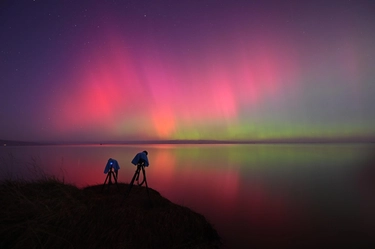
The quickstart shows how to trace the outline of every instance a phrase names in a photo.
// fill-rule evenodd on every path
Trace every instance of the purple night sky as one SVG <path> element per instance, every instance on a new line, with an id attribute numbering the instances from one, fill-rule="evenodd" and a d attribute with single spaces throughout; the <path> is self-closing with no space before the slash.
<path id="1" fill-rule="evenodd" d="M 78 1 L 6 0 L 0 2 L 0 119 L 0 139 L 30 141 L 88 141 L 163 140 L 230 140 L 243 141 L 252 140 L 344 139 L 372 140 L 375 135 L 375 1 L 299 1 L 295 0 L 275 1 L 106 1 L 86 0 Z"/>

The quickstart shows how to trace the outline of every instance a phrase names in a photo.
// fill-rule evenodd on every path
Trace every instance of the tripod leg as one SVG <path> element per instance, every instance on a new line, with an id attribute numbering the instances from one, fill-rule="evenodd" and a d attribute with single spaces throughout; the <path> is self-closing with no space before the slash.
<path id="1" fill-rule="evenodd" d="M 102 192 L 104 188 L 109 177 L 108 173 L 102 187 Z"/>
<path id="2" fill-rule="evenodd" d="M 125 194 L 124 199 L 128 196 L 133 186 L 135 178 L 139 176 L 139 169 L 137 166 L 137 168 L 130 183 L 128 188 Z"/>
<path id="3" fill-rule="evenodd" d="M 117 179 L 117 174 L 113 173 L 114 174 L 113 177 L 114 178 L 117 189 L 119 190 Z"/>
<path id="4" fill-rule="evenodd" d="M 136 179 L 138 186 L 139 184 L 139 179 L 140 173 L 140 169 L 137 168 L 137 173 L 138 171 Z"/>
<path id="5" fill-rule="evenodd" d="M 147 181 L 146 176 L 145 170 L 142 166 L 142 170 L 144 177 L 144 181 L 146 185 L 146 189 L 149 200 L 151 201 L 149 193 Z"/>

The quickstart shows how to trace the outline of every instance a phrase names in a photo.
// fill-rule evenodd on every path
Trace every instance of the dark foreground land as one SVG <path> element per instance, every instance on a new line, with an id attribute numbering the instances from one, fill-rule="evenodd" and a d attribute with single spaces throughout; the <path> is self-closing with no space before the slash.
<path id="1" fill-rule="evenodd" d="M 62 182 L 56 179 L 52 178 L 33 182 L 17 181 L 8 181 L 0 183 L 0 248 L 219 248 L 221 244 L 218 234 L 202 215 L 198 214 L 187 208 L 172 203 L 160 195 L 157 191 L 149 189 L 150 203 L 145 187 L 134 186 L 124 202 L 124 194 L 128 186 L 127 184 L 119 184 L 119 191 L 114 184 L 102 190 L 102 185 L 92 186 L 82 189 Z"/>

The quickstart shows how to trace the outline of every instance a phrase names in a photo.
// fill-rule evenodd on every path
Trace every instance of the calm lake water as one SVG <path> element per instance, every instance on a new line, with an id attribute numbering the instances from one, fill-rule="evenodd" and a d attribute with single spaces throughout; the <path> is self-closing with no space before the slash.
<path id="1" fill-rule="evenodd" d="M 367 144 L 252 144 L 248 145 L 103 145 L 81 146 L 36 146 L 0 147 L 0 178 L 28 178 L 38 175 L 39 169 L 35 169 L 35 164 L 47 173 L 55 175 L 80 187 L 95 184 L 102 184 L 106 176 L 103 171 L 109 157 L 118 160 L 120 167 L 119 182 L 130 182 L 136 168 L 130 162 L 136 153 L 145 150 L 149 152 L 150 167 L 146 169 L 148 185 L 173 202 L 186 206 L 205 216 L 223 238 L 224 248 L 311 248 L 322 247 L 340 248 L 344 245 L 353 248 L 369 248 L 375 245 L 375 164 L 370 155 L 375 148 Z"/>

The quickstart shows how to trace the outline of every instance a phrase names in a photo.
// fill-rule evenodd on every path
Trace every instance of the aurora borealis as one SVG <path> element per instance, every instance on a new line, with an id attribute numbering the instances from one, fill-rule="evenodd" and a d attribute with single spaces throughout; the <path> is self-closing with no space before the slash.
<path id="1" fill-rule="evenodd" d="M 12 140 L 43 141 L 207 140 L 230 140 L 237 141 L 301 139 L 368 140 L 375 138 L 375 3 L 371 1 L 219 1 L 31 1 L 3 1 L 0 5 L 0 102 L 0 138 Z"/>

